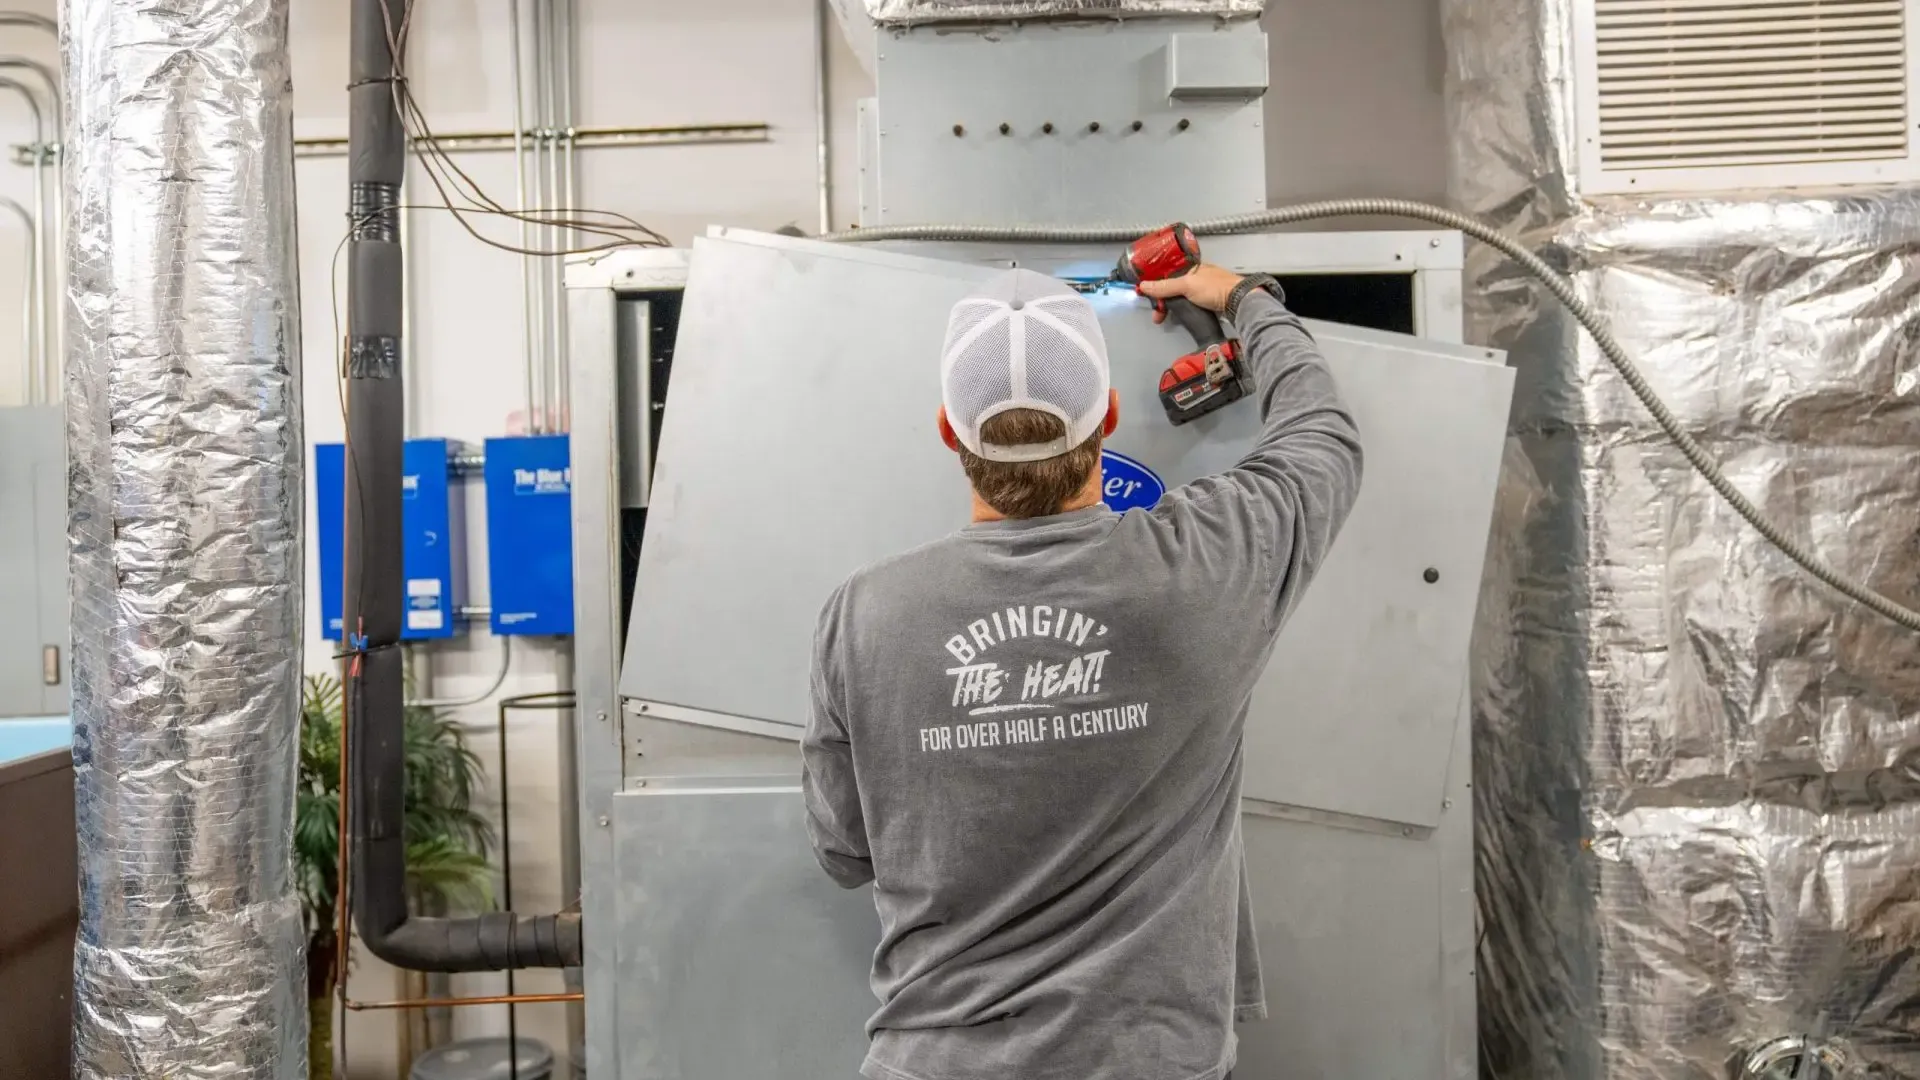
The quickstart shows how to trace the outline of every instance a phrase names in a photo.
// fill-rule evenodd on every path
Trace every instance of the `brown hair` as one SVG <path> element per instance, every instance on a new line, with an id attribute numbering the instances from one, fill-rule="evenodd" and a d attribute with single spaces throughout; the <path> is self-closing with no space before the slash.
<path id="1" fill-rule="evenodd" d="M 986 460 L 961 447 L 959 451 L 965 473 L 979 497 L 994 509 L 1010 518 L 1035 518 L 1059 513 L 1063 505 L 1080 493 L 1099 464 L 1102 436 L 1097 430 L 1093 436 L 1063 455 L 1036 462 L 998 462 Z M 1065 434 L 1065 424 L 1054 415 L 1030 409 L 1011 409 L 989 418 L 980 428 L 982 442 L 1003 446 L 1015 446 L 1061 439 Z"/>

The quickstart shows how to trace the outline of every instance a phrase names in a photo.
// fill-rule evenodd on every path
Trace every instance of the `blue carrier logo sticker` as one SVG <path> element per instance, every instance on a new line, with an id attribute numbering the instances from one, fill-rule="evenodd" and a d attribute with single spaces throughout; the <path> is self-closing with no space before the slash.
<path id="1" fill-rule="evenodd" d="M 1135 508 L 1148 509 L 1157 504 L 1165 489 L 1162 480 L 1143 464 L 1110 450 L 1102 450 L 1103 481 L 1102 494 L 1104 503 L 1116 513 Z"/>

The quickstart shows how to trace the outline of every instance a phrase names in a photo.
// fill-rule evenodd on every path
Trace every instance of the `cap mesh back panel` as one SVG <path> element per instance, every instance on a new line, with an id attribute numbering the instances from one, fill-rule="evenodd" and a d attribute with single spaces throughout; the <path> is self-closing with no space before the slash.
<path id="1" fill-rule="evenodd" d="M 982 322 L 993 316 L 1005 312 L 1005 308 L 991 303 L 981 302 L 964 302 L 955 307 L 951 315 L 946 340 L 950 343 L 959 340 Z"/>
<path id="2" fill-rule="evenodd" d="M 1104 338 L 1096 315 L 1091 306 L 1076 296 L 1040 300 L 1034 306 L 1080 335 L 1094 351 L 1094 355 L 1088 358 L 1105 362 Z M 1087 354 L 1076 350 L 1081 356 Z"/>
<path id="3" fill-rule="evenodd" d="M 988 328 L 970 342 L 954 360 L 947 382 L 949 421 L 957 427 L 972 429 L 985 411 L 1008 400 L 1012 395 L 1010 325 L 1004 321 Z"/>
<path id="4" fill-rule="evenodd" d="M 1030 319 L 1026 321 L 1027 393 L 1029 397 L 1053 405 L 1070 417 L 1083 418 L 1100 393 L 1099 373 L 1085 349 L 1062 334 L 1052 326 L 1038 319 Z"/>

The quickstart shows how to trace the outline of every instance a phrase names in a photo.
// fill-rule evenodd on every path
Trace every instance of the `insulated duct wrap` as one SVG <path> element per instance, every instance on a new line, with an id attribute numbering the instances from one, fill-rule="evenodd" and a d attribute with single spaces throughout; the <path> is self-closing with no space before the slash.
<path id="1" fill-rule="evenodd" d="M 863 70 L 871 77 L 877 73 L 877 32 L 882 28 L 897 32 L 925 24 L 974 24 L 987 29 L 993 24 L 1049 20 L 1109 21 L 1147 17 L 1254 18 L 1262 14 L 1265 0 L 827 0 Z"/>
<path id="2" fill-rule="evenodd" d="M 924 23 L 1014 21 L 1057 18 L 1104 19 L 1164 16 L 1254 17 L 1262 12 L 1265 0 L 833 0 L 843 19 L 855 12 L 882 26 L 904 26 Z"/>
<path id="3" fill-rule="evenodd" d="M 1741 522 L 1685 463 L 1569 316 L 1529 280 L 1482 249 L 1468 263 L 1472 339 L 1509 350 L 1519 374 L 1509 460 L 1474 651 L 1483 1064 L 1502 1080 L 1719 1080 L 1743 1076 L 1749 1053 L 1800 1034 L 1831 1049 L 1839 1076 L 1920 1077 L 1920 637 L 1823 589 Z M 1920 258 L 1920 195 L 1889 190 L 1821 196 L 1580 202 L 1572 166 L 1571 0 L 1446 0 L 1455 198 L 1569 271 L 1683 422 L 1760 508 L 1846 573 L 1911 606 L 1920 596 Z"/>
<path id="4" fill-rule="evenodd" d="M 297 755 L 302 597 L 302 466 L 290 81 L 285 0 L 189 0 L 161 5 L 69 0 L 63 6 L 71 260 L 68 370 L 73 681 L 81 910 L 75 966 L 75 1078 L 127 1080 L 294 1080 L 306 1074 L 302 922 L 290 865 Z"/>

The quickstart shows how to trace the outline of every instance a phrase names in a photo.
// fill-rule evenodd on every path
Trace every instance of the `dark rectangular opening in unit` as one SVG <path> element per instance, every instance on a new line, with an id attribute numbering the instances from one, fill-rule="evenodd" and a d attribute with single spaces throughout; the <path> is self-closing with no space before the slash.
<path id="1" fill-rule="evenodd" d="M 651 363 L 648 375 L 648 401 L 633 406 L 646 409 L 651 417 L 648 462 L 657 459 L 665 402 L 672 371 L 675 345 L 684 292 L 674 289 L 620 295 L 620 303 L 646 302 L 649 314 L 645 346 Z M 619 525 L 621 601 L 619 625 L 623 646 L 633 601 L 640 549 L 644 538 L 647 510 L 643 507 L 622 506 Z M 628 358 L 643 345 L 634 339 L 637 331 L 626 318 L 617 319 L 617 348 Z M 619 364 L 619 370 L 626 371 L 627 364 Z"/>
<path id="2" fill-rule="evenodd" d="M 1410 273 L 1274 274 L 1286 294 L 1288 307 L 1301 317 L 1410 335 L 1415 335 L 1414 276 Z"/>

